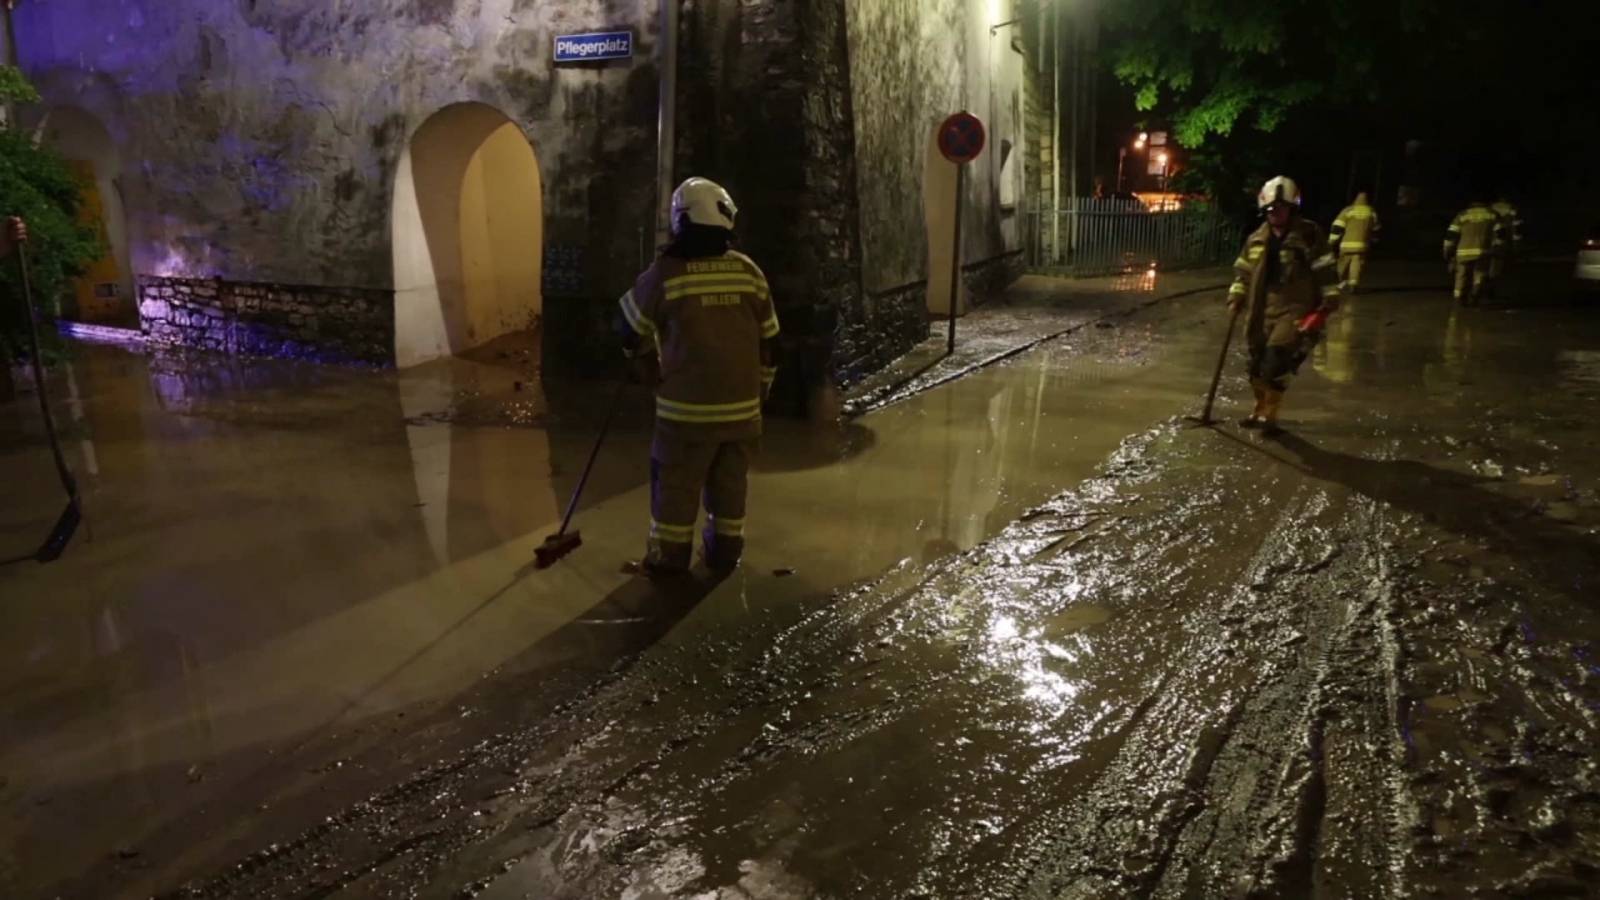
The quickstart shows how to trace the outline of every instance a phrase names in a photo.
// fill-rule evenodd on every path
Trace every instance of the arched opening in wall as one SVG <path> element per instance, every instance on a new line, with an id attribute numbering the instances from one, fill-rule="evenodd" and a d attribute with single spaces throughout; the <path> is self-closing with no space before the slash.
<path id="1" fill-rule="evenodd" d="M 39 127 L 39 141 L 62 154 L 83 190 L 79 221 L 98 233 L 104 251 L 74 283 L 69 294 L 62 298 L 62 317 L 78 321 L 132 325 L 138 322 L 129 257 L 126 217 L 119 183 L 120 161 L 114 141 L 105 126 L 91 113 L 76 107 L 58 107 L 50 110 Z"/>
<path id="2" fill-rule="evenodd" d="M 938 143 L 938 126 L 929 132 L 925 155 L 923 178 L 923 204 L 928 245 L 927 309 L 931 315 L 945 316 L 949 314 L 951 299 L 952 258 L 955 220 L 957 181 L 957 167 L 942 156 Z M 965 287 L 961 286 L 956 296 L 958 316 L 966 311 L 968 302 Z"/>
<path id="3" fill-rule="evenodd" d="M 535 151 L 521 129 L 499 110 L 481 103 L 461 103 L 439 110 L 416 131 L 401 158 L 393 194 L 392 241 L 396 312 L 395 359 L 403 367 L 458 354 L 511 334 L 535 332 L 542 316 L 543 210 L 541 177 Z"/>

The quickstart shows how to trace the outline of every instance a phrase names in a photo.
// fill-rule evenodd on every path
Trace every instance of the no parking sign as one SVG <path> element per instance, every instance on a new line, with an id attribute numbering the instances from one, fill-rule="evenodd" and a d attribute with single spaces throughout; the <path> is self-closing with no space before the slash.
<path id="1" fill-rule="evenodd" d="M 960 165 L 974 161 L 982 152 L 986 143 L 986 130 L 981 120 L 964 111 L 949 116 L 941 125 L 938 134 L 938 145 L 942 154 L 948 161 Z"/>

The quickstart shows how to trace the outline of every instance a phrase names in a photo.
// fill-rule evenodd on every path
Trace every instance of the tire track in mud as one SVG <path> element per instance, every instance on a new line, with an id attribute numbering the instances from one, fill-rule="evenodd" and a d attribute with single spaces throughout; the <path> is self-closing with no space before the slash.
<path id="1" fill-rule="evenodd" d="M 1449 543 L 1415 515 L 1257 458 L 1250 448 L 1199 444 L 1192 435 L 1164 427 L 1128 442 L 1098 477 L 1038 508 L 975 550 L 835 593 L 787 621 L 738 625 L 682 645 L 657 647 L 538 724 L 506 733 L 178 896 L 235 897 L 353 895 L 791 897 L 1299 897 L 1463 895 L 1487 860 L 1509 896 L 1578 896 L 1595 850 L 1600 771 L 1580 750 L 1594 739 L 1600 668 L 1572 654 L 1593 644 L 1530 641 L 1529 596 L 1541 588 L 1507 567 L 1488 588 L 1475 574 L 1442 579 L 1426 555 Z M 1438 735 L 1457 678 L 1503 680 L 1506 712 L 1502 747 L 1472 749 Z M 1474 650 L 1468 676 L 1440 662 L 1458 645 Z M 1493 742 L 1489 725 L 1467 723 L 1475 739 Z"/>
<path id="2" fill-rule="evenodd" d="M 1182 685 L 1225 675 L 1234 683 L 1227 702 L 1192 723 L 1187 738 L 1156 728 L 1128 739 L 1118 760 L 1086 791 L 1037 826 L 1038 844 L 1016 867 L 1026 875 L 1015 891 L 1029 897 L 1207 896 L 1308 895 L 1327 802 L 1326 686 L 1342 644 L 1341 633 L 1355 623 L 1347 591 L 1327 590 L 1321 584 L 1346 582 L 1345 573 L 1361 565 L 1361 554 L 1350 552 L 1361 531 L 1323 491 L 1268 480 L 1269 505 L 1282 510 L 1258 536 L 1258 549 L 1242 574 L 1244 583 L 1213 609 L 1198 603 L 1189 628 L 1223 635 L 1225 659 L 1241 639 L 1250 645 L 1249 657 L 1220 669 L 1213 658 L 1197 658 L 1175 677 L 1164 704 L 1177 707 L 1187 692 Z M 1149 764 L 1174 746 L 1187 748 L 1188 764 L 1152 787 Z M 1126 823 L 1141 823 L 1140 833 L 1129 834 Z M 1141 808 L 1128 798 L 1151 797 Z"/>

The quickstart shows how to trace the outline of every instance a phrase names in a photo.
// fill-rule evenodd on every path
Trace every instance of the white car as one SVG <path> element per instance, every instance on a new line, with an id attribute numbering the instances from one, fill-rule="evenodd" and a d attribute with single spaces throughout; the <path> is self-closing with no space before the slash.
<path id="1" fill-rule="evenodd" d="M 1600 290 L 1600 225 L 1590 230 L 1579 248 L 1574 273 L 1578 288 L 1586 290 Z"/>

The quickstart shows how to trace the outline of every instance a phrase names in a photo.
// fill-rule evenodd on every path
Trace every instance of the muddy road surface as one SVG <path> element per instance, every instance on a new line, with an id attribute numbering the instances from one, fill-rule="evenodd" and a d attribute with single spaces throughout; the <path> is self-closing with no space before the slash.
<path id="1" fill-rule="evenodd" d="M 134 882 L 170 897 L 800 898 L 1423 897 L 1585 897 L 1600 884 L 1600 310 L 1562 306 L 1536 281 L 1502 304 L 1463 311 L 1437 291 L 1384 292 L 1353 299 L 1288 396 L 1286 437 L 1188 425 L 1221 324 L 1216 297 L 1185 298 L 1008 361 L 981 378 L 1038 378 L 1095 397 L 1123 428 L 1089 467 L 1024 503 L 1019 488 L 980 534 L 824 589 L 788 589 L 767 555 L 730 578 L 633 589 L 584 614 L 621 634 L 579 678 L 544 680 L 513 664 L 343 758 L 359 774 L 360 796 L 334 803 L 339 774 L 280 785 L 272 803 L 317 813 L 315 820 L 230 818 L 232 860 L 164 858 L 188 824 L 60 882 L 58 894 L 92 897 Z M 808 528 L 846 544 L 856 536 L 850 523 L 814 515 Z M 870 416 L 922 414 L 956 383 Z M 1235 362 L 1220 409 L 1235 418 L 1245 385 Z M 1083 377 L 1122 364 L 1148 375 Z"/>

